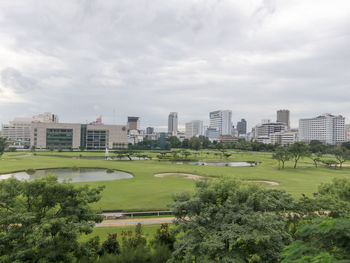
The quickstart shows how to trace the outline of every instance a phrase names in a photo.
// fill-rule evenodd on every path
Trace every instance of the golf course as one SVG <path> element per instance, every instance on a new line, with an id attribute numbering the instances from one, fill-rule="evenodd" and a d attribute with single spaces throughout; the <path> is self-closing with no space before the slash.
<path id="1" fill-rule="evenodd" d="M 92 157 L 104 157 L 104 152 L 39 152 L 32 154 L 15 152 L 11 153 L 5 153 L 0 160 L 0 174 L 8 174 L 21 171 L 36 170 L 55 168 L 102 168 L 115 171 L 122 171 L 131 174 L 133 178 L 117 180 L 84 182 L 73 183 L 78 186 L 87 184 L 93 187 L 105 185 L 101 200 L 95 205 L 95 209 L 106 210 L 140 211 L 163 210 L 168 210 L 174 194 L 185 192 L 194 192 L 195 180 L 216 180 L 222 178 L 238 179 L 250 183 L 258 183 L 265 187 L 285 190 L 297 198 L 303 194 L 310 196 L 317 191 L 317 187 L 322 183 L 329 182 L 334 178 L 350 178 L 350 167 L 345 163 L 341 169 L 332 168 L 320 165 L 316 168 L 310 158 L 305 158 L 300 160 L 296 169 L 293 168 L 293 162 L 286 162 L 286 169 L 278 169 L 278 162 L 272 159 L 272 153 L 254 152 L 236 152 L 232 151 L 230 156 L 226 158 L 214 151 L 193 151 L 192 154 L 197 160 L 217 162 L 256 162 L 258 165 L 241 167 L 199 165 L 183 162 L 174 162 L 157 159 L 157 153 L 151 152 L 144 152 L 149 156 L 149 160 L 137 160 L 133 161 L 93 159 Z"/>

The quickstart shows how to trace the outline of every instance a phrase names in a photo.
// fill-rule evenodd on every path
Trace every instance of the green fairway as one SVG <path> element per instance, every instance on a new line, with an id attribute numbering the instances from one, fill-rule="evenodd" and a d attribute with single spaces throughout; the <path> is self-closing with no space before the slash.
<path id="1" fill-rule="evenodd" d="M 199 166 L 187 164 L 178 164 L 165 161 L 150 160 L 146 161 L 117 161 L 91 160 L 75 158 L 65 158 L 54 156 L 42 156 L 38 154 L 34 156 L 22 156 L 17 153 L 4 154 L 0 162 L 0 173 L 6 173 L 26 170 L 30 168 L 37 169 L 67 167 L 87 167 L 115 169 L 132 173 L 135 178 L 122 180 L 95 182 L 88 182 L 90 186 L 106 185 L 101 201 L 94 206 L 99 209 L 121 209 L 125 211 L 168 210 L 167 205 L 172 202 L 172 196 L 177 193 L 194 190 L 195 181 L 181 176 L 169 176 L 162 178 L 153 177 L 159 173 L 186 173 L 200 175 L 210 178 L 238 178 L 244 180 L 264 180 L 278 182 L 279 186 L 262 185 L 273 188 L 285 190 L 298 197 L 303 193 L 310 195 L 317 190 L 317 186 L 323 182 L 329 182 L 333 177 L 350 178 L 350 168 L 337 169 L 325 167 L 314 168 L 310 159 L 305 159 L 300 162 L 297 169 L 293 169 L 291 161 L 286 164 L 287 168 L 283 170 L 278 170 L 277 162 L 271 159 L 271 153 L 246 153 L 238 152 L 231 155 L 228 161 L 256 161 L 262 163 L 254 167 L 229 167 Z M 195 155 L 196 159 L 223 161 L 227 160 L 219 152 L 207 151 L 201 151 Z M 53 153 L 53 155 L 62 155 L 67 156 L 81 153 L 72 152 Z M 92 156 L 98 153 L 87 153 Z M 45 155 L 51 155 L 47 151 Z M 86 183 L 75 183 L 81 185 Z M 156 152 L 151 154 L 155 156 Z"/>

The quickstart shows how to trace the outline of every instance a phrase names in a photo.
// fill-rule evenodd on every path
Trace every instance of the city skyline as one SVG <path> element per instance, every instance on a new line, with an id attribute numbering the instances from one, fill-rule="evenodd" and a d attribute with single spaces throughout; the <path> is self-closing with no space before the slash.
<path id="1" fill-rule="evenodd" d="M 62 116 L 62 122 L 81 122 L 90 121 L 101 115 L 106 123 L 125 123 L 126 116 L 141 116 L 141 126 L 166 126 L 166 115 L 172 111 L 179 112 L 181 125 L 195 119 L 206 121 L 208 112 L 218 109 L 230 109 L 233 113 L 232 119 L 236 122 L 243 117 L 248 121 L 248 130 L 262 119 L 275 119 L 275 110 L 287 108 L 291 111 L 291 126 L 296 128 L 299 118 L 318 115 L 329 112 L 350 117 L 348 102 L 350 77 L 347 70 L 350 66 L 349 38 L 350 1 L 327 1 L 297 0 L 289 1 L 217 1 L 213 2 L 179 1 L 82 1 L 63 4 L 59 2 L 30 0 L 26 1 L 13 0 L 0 2 L 0 119 L 0 123 L 7 123 L 15 116 L 32 115 L 38 112 L 50 111 Z"/>

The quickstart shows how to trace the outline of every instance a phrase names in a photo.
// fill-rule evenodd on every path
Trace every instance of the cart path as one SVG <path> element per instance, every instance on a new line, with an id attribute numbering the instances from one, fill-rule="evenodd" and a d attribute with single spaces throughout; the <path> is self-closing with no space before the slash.
<path id="1" fill-rule="evenodd" d="M 153 218 L 140 218 L 120 219 L 108 220 L 104 220 L 100 223 L 96 224 L 95 227 L 106 227 L 125 226 L 134 226 L 140 223 L 143 225 L 157 225 L 166 223 L 168 224 L 172 223 L 175 219 L 175 217 L 155 217 Z"/>

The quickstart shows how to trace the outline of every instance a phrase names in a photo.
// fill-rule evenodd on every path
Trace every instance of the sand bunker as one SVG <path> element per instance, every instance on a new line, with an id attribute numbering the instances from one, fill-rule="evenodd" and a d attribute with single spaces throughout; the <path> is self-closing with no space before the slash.
<path id="1" fill-rule="evenodd" d="M 157 177 L 162 178 L 166 176 L 175 175 L 179 175 L 184 177 L 188 179 L 199 180 L 204 179 L 204 177 L 202 176 L 197 175 L 193 174 L 181 173 L 162 173 L 160 174 L 156 174 L 153 176 Z"/>
<path id="2" fill-rule="evenodd" d="M 262 183 L 267 184 L 272 186 L 276 186 L 281 185 L 279 183 L 271 181 L 259 180 L 255 180 L 253 181 L 248 181 L 251 182 Z"/>

